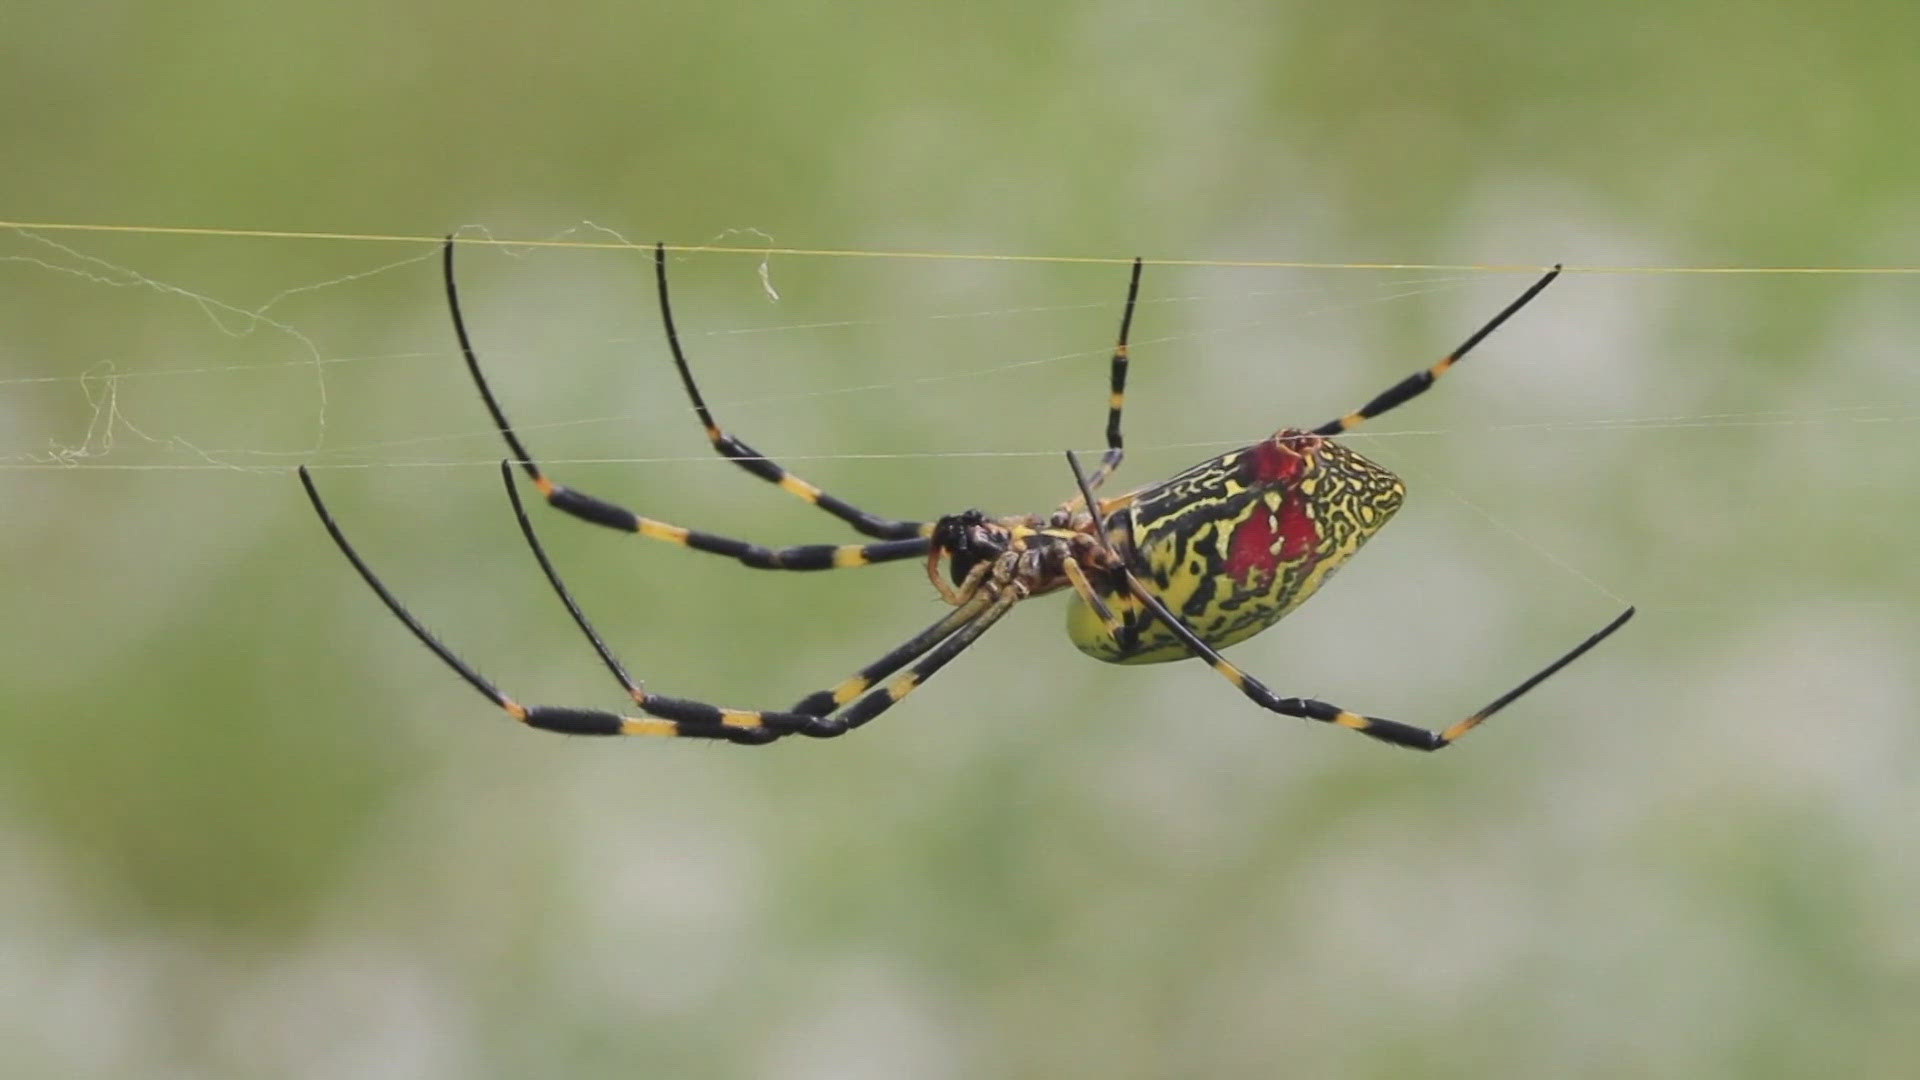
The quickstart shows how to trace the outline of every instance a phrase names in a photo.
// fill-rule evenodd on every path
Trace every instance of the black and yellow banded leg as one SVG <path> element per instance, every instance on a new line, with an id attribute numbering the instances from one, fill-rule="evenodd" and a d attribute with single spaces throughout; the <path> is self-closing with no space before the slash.
<path id="1" fill-rule="evenodd" d="M 886 709 L 965 646 L 949 646 L 943 655 L 937 649 L 981 618 L 997 600 L 976 586 L 966 603 L 839 684 L 808 696 L 788 711 L 730 710 L 700 702 L 648 694 L 634 681 L 578 605 L 545 552 L 519 494 L 508 461 L 501 462 L 501 476 L 519 528 L 547 580 L 601 660 L 639 706 L 654 718 L 671 721 L 671 730 L 636 723 L 635 718 L 623 718 L 619 731 L 612 730 L 608 715 L 594 710 L 546 710 L 538 715 L 549 721 L 565 714 L 581 724 L 598 724 L 604 731 L 583 733 L 669 735 L 724 738 L 736 742 L 758 743 L 789 734 L 835 737 Z M 868 703 L 859 700 L 880 681 L 930 652 L 947 657 L 918 668 L 912 677 L 887 683 Z M 856 705 L 843 717 L 823 719 L 847 705 Z M 975 583 L 991 564 L 982 564 L 969 578 Z M 984 624 L 970 630 L 969 641 L 985 628 Z"/>
<path id="2" fill-rule="evenodd" d="M 1450 353 L 1427 368 L 1415 372 L 1381 393 L 1357 410 L 1313 429 L 1312 434 L 1324 436 L 1336 435 L 1352 430 L 1367 420 L 1376 417 L 1421 394 L 1485 338 L 1532 300 L 1560 274 L 1561 267 L 1556 265 L 1547 273 Z"/>
<path id="3" fill-rule="evenodd" d="M 573 599 L 539 543 L 512 480 L 510 463 L 502 462 L 502 473 L 519 525 L 549 581 L 598 654 L 645 715 L 631 716 L 600 709 L 521 704 L 464 661 L 419 622 L 384 584 L 351 545 L 326 506 L 304 465 L 298 474 L 313 507 L 333 541 L 366 584 L 405 627 L 469 685 L 518 722 L 534 728 L 566 734 L 705 738 L 758 746 L 792 734 L 833 737 L 864 724 L 900 700 L 966 648 L 1025 594 L 1017 587 L 1005 587 L 991 594 L 982 589 L 975 603 L 953 613 L 866 669 L 861 690 L 918 657 L 918 664 L 865 695 L 845 690 L 863 677 L 847 680 L 829 694 L 832 706 L 848 705 L 838 716 L 826 717 L 801 712 L 739 709 L 650 693 L 629 675 Z"/>
<path id="4" fill-rule="evenodd" d="M 1631 606 L 1601 630 L 1472 715 L 1438 732 L 1386 719 L 1362 715 L 1320 700 L 1278 696 L 1261 682 L 1235 666 L 1207 644 L 1130 572 L 1124 571 L 1133 594 L 1166 625 L 1196 656 L 1200 657 L 1251 700 L 1262 707 L 1284 715 L 1320 721 L 1352 729 L 1380 741 L 1424 751 L 1443 749 L 1600 643 L 1626 623 L 1635 613 Z"/>
<path id="5" fill-rule="evenodd" d="M 923 557 L 929 550 L 931 539 L 919 537 L 858 544 L 813 544 L 771 548 L 751 542 L 671 524 L 639 515 L 621 506 L 560 485 L 545 477 L 532 462 L 521 462 L 550 506 L 583 520 L 705 552 L 727 556 L 755 569 L 806 571 L 856 567 L 885 562 Z"/>
<path id="6" fill-rule="evenodd" d="M 815 717 L 734 709 L 646 693 L 632 680 L 581 615 L 541 552 L 541 561 L 572 612 L 638 705 L 650 715 L 627 716 L 602 710 L 521 704 L 460 658 L 420 623 L 383 584 L 344 536 L 303 465 L 298 475 L 314 508 L 333 541 L 368 586 L 407 629 L 467 683 L 518 722 L 534 728 L 568 734 L 701 737 L 751 744 L 769 742 L 784 732 L 814 723 Z"/>
<path id="7" fill-rule="evenodd" d="M 919 535 L 867 544 L 813 544 L 775 548 L 647 518 L 623 507 L 548 479 L 517 435 L 484 376 L 464 322 L 453 271 L 453 242 L 449 240 L 443 250 L 443 265 L 449 309 L 465 363 L 489 413 L 514 458 L 551 506 L 585 521 L 706 552 L 727 556 L 756 569 L 791 570 L 821 570 L 852 567 L 925 556 L 930 541 Z"/>
<path id="8" fill-rule="evenodd" d="M 1109 415 L 1106 430 L 1107 448 L 1100 463 L 1089 477 L 1089 487 L 1096 490 L 1120 465 L 1124 457 L 1124 450 L 1121 425 L 1129 360 L 1129 344 L 1130 330 L 1136 306 L 1142 271 L 1142 260 L 1137 256 L 1133 262 L 1126 301 L 1110 367 Z"/>
<path id="9" fill-rule="evenodd" d="M 892 677 L 831 716 L 807 718 L 813 722 L 798 730 L 799 734 L 815 737 L 832 737 L 862 726 L 899 702 L 928 680 L 941 668 L 968 648 L 989 628 L 1007 613 L 1025 594 L 1016 586 L 1001 586 L 996 593 L 990 588 L 981 590 L 980 597 L 985 600 L 979 611 L 928 651 L 908 670 Z M 795 708 L 799 711 L 814 700 L 815 694 Z M 891 653 L 883 662 L 899 655 L 904 649 Z M 876 663 L 869 668 L 877 671 L 884 663 Z M 849 680 L 841 686 L 850 686 L 856 680 Z"/>
<path id="10" fill-rule="evenodd" d="M 912 638 L 834 686 L 814 692 L 791 707 L 790 712 L 824 717 L 860 698 L 880 682 L 927 653 L 962 627 L 979 616 L 992 602 L 993 598 L 984 590 L 976 590 L 973 596 Z"/>
<path id="11" fill-rule="evenodd" d="M 714 450 L 744 470 L 841 519 L 861 533 L 881 540 L 931 536 L 933 523 L 887 519 L 855 507 L 791 473 L 738 438 L 724 431 L 716 422 L 692 374 L 675 326 L 670 298 L 664 245 L 656 244 L 654 255 L 659 306 L 666 338 L 681 381 Z"/>
<path id="12" fill-rule="evenodd" d="M 718 739 L 750 745 L 763 744 L 791 734 L 830 739 L 859 728 L 900 702 L 966 649 L 1018 602 L 1020 595 L 1010 587 L 988 598 L 983 591 L 981 607 L 928 649 L 910 669 L 886 679 L 870 691 L 841 704 L 832 715 L 817 715 L 801 711 L 758 711 L 726 709 L 694 701 L 647 695 L 642 707 L 652 716 L 630 717 L 594 710 L 547 707 L 523 708 L 520 718 L 531 726 L 573 734 L 606 735 L 643 735 Z M 909 647 L 903 646 L 862 671 L 898 670 L 897 660 Z M 865 681 L 858 676 L 839 685 L 846 688 Z M 826 693 L 831 701 L 837 690 L 810 696 L 803 705 Z"/>

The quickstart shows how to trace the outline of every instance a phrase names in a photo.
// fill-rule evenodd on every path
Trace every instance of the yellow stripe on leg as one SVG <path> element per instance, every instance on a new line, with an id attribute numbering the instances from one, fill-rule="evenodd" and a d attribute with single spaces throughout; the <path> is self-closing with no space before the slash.
<path id="1" fill-rule="evenodd" d="M 722 725 L 729 727 L 748 729 L 756 729 L 764 726 L 764 721 L 761 713 L 757 711 L 730 709 L 720 709 Z"/>
<path id="2" fill-rule="evenodd" d="M 871 683 L 864 677 L 856 676 L 846 680 L 832 688 L 831 697 L 836 706 L 842 706 L 856 699 L 870 687 Z"/>
<path id="3" fill-rule="evenodd" d="M 1445 742 L 1453 742 L 1481 723 L 1484 717 L 1480 715 L 1474 715 L 1454 724 L 1443 731 L 1439 737 Z"/>
<path id="4" fill-rule="evenodd" d="M 1331 721 L 1337 725 L 1359 731 L 1364 731 L 1372 726 L 1372 721 L 1366 717 L 1341 709 Z"/>
<path id="5" fill-rule="evenodd" d="M 644 536 L 683 545 L 687 543 L 689 529 L 646 518 L 639 518 L 638 532 Z"/>
<path id="6" fill-rule="evenodd" d="M 886 684 L 885 691 L 891 700 L 897 702 L 913 690 L 919 682 L 919 675 L 909 671 L 895 678 Z"/>
<path id="7" fill-rule="evenodd" d="M 784 490 L 801 498 L 810 503 L 817 503 L 822 493 L 821 489 L 801 479 L 790 474 L 784 474 L 778 482 L 778 486 Z"/>
<path id="8" fill-rule="evenodd" d="M 679 726 L 674 721 L 651 717 L 623 717 L 620 728 L 620 734 L 630 736 L 675 737 L 680 735 Z"/>
<path id="9" fill-rule="evenodd" d="M 838 568 L 848 568 L 868 565 L 870 561 L 862 546 L 856 545 L 838 547 L 833 554 L 833 567 Z"/>

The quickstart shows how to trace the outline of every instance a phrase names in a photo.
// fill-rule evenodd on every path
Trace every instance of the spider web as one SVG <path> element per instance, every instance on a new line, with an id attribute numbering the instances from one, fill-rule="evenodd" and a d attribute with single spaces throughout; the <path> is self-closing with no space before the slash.
<path id="1" fill-rule="evenodd" d="M 491 467 L 497 460 L 490 426 L 363 441 L 343 441 L 329 431 L 329 386 L 343 371 L 427 364 L 459 366 L 450 338 L 442 348 L 339 353 L 326 344 L 329 333 L 301 328 L 314 320 L 285 313 L 296 300 L 327 294 L 352 294 L 353 287 L 404 275 L 425 304 L 440 304 L 434 266 L 439 255 L 431 249 L 312 282 L 281 287 L 258 300 L 239 300 L 157 279 L 134 265 L 118 263 L 30 229 L 15 227 L 1 233 L 15 242 L 0 264 L 75 280 L 95 290 L 136 291 L 164 300 L 203 332 L 191 352 L 66 360 L 78 373 L 60 373 L 60 358 L 14 353 L 0 379 L 0 395 L 20 403 L 31 394 L 76 394 L 86 402 L 78 429 L 49 435 L 43 446 L 0 445 L 0 470 L 75 469 L 281 471 L 299 462 L 315 469 Z M 183 423 L 140 404 L 142 386 L 162 381 L 213 383 L 263 375 L 293 380 L 310 399 L 283 421 L 306 434 L 287 446 L 215 445 Z M 1372 283 L 1364 295 L 1333 300 L 1318 286 L 1142 298 L 1141 309 L 1224 301 L 1272 305 L 1274 314 L 1215 327 L 1135 337 L 1138 351 L 1282 328 L 1290 320 L 1334 316 L 1463 287 L 1473 275 L 1428 273 Z M 714 399 L 714 408 L 802 407 L 818 398 L 928 393 L 950 383 L 989 380 L 1025 370 L 1071 364 L 1104 366 L 1111 344 L 1094 345 L 922 373 L 901 370 L 896 377 Z M 689 343 L 874 327 L 927 327 L 930 339 L 956 324 L 1075 312 L 1112 312 L 1119 299 L 1109 287 L 1097 300 L 685 330 Z M 874 453 L 785 453 L 782 460 L 1057 456 L 1060 446 L 1008 449 L 965 447 Z M 525 434 L 634 423 L 650 414 L 611 410 L 600 415 L 516 423 Z M 679 455 L 543 458 L 552 464 L 710 464 L 710 452 Z M 591 341 L 598 348 L 658 351 L 658 330 L 647 327 Z M 488 344 L 482 350 L 490 368 L 538 359 L 531 349 Z M 761 256 L 751 270 L 770 306 L 780 303 L 770 256 Z M 1231 439 L 1134 444 L 1133 450 L 1206 449 L 1238 445 Z M 613 237 L 636 260 L 648 251 L 599 226 L 582 225 L 560 237 L 586 232 Z M 652 317 L 652 297 L 627 298 L 630 314 Z M 494 248 L 495 252 L 523 261 L 533 249 Z M 757 230 L 732 230 L 716 239 L 759 234 Z M 678 392 L 670 377 L 661 388 Z M 458 452 L 477 443 L 479 453 Z"/>
<path id="2" fill-rule="evenodd" d="M 0 230 L 0 269 L 57 308 L 94 311 L 87 334 L 0 335 L 0 473 L 185 472 L 283 475 L 298 463 L 316 470 L 494 469 L 503 448 L 473 400 L 447 325 L 432 246 L 330 245 L 264 237 L 194 239 L 214 270 L 166 249 L 189 241 L 167 236 L 109 258 L 118 237 L 74 238 L 18 226 Z M 683 333 L 721 423 L 791 464 L 830 461 L 962 466 L 969 460 L 1034 459 L 1054 468 L 1066 440 L 1097 451 L 1113 319 L 1120 297 L 1110 259 L 1049 281 L 1037 302 L 969 304 L 1011 271 L 960 256 L 846 290 L 857 295 L 907 294 L 910 302 L 842 301 L 830 317 L 791 318 L 792 294 L 811 292 L 822 263 L 749 228 L 720 235 L 672 262 Z M 1129 480 L 1235 446 L 1280 423 L 1311 424 L 1356 402 L 1311 387 L 1331 369 L 1313 358 L 1378 352 L 1359 330 L 1406 303 L 1478 312 L 1490 287 L 1507 281 L 1474 267 L 1381 268 L 1220 265 L 1161 271 L 1141 299 L 1128 420 Z M 626 466 L 678 470 L 732 468 L 709 451 L 663 355 L 643 244 L 586 222 L 534 244 L 500 243 L 481 227 L 463 230 L 462 287 L 483 360 L 501 383 L 517 428 L 548 467 Z M 1480 434 L 1535 448 L 1585 434 L 1634 436 L 1776 428 L 1791 436 L 1915 422 L 1920 404 L 1896 399 L 1777 408 L 1635 411 L 1598 394 L 1560 404 L 1551 417 L 1463 425 L 1371 426 L 1354 436 L 1423 488 L 1443 492 L 1489 530 L 1610 599 L 1621 593 L 1524 528 L 1506 524 L 1400 447 L 1409 440 Z M 908 429 L 854 449 L 810 415 L 830 410 L 840 417 L 904 413 Z M 1155 388 L 1167 359 L 1247 352 L 1280 358 L 1255 368 L 1183 370 Z M 234 284 L 234 260 L 333 270 L 320 278 Z M 643 440 L 672 452 L 594 452 L 658 425 L 667 435 Z M 1283 393 L 1283 406 L 1231 400 L 1252 377 L 1265 380 L 1255 398 Z M 260 243 L 302 244 L 261 260 Z M 613 370 L 623 383 L 580 392 Z M 1528 415 L 1520 409 L 1480 408 L 1473 415 Z M 1180 401 L 1154 402 L 1171 385 Z M 76 339 L 108 346 L 89 355 Z"/>
<path id="3" fill-rule="evenodd" d="M 237 300 L 157 279 L 133 265 L 117 263 L 25 226 L 0 229 L 16 250 L 0 254 L 0 266 L 11 264 L 108 290 L 139 291 L 174 302 L 216 338 L 248 344 L 239 358 L 216 364 L 136 355 L 65 362 L 81 371 L 58 373 L 63 358 L 14 354 L 0 378 L 0 394 L 17 400 L 36 389 L 76 391 L 86 402 L 80 430 L 51 436 L 41 447 L 0 445 L 0 470 L 90 468 L 145 470 L 280 470 L 297 461 L 316 469 L 492 466 L 493 454 L 419 456 L 410 452 L 495 437 L 491 427 L 339 445 L 328 438 L 328 369 L 458 362 L 451 348 L 345 354 L 326 350 L 315 335 L 276 314 L 301 296 L 329 293 L 435 263 L 431 249 L 320 280 L 281 288 L 256 301 Z M 291 374 L 311 386 L 306 439 L 294 447 L 208 446 L 187 431 L 136 418 L 133 386 L 147 380 L 211 379 L 261 373 Z M 1461 266 L 1418 269 L 1368 283 L 1365 293 L 1334 299 L 1324 282 L 1287 288 L 1142 297 L 1141 307 L 1230 302 L 1271 304 L 1275 314 L 1225 325 L 1135 338 L 1137 352 L 1212 338 L 1254 337 L 1256 331 L 1284 333 L 1303 320 L 1364 314 L 1365 309 L 1459 290 L 1484 276 Z M 1492 432 L 1548 432 L 1904 423 L 1920 420 L 1920 404 L 1878 402 L 1791 409 L 1669 413 L 1483 424 L 1465 430 Z M 811 399 L 923 391 L 947 383 L 988 379 L 1038 367 L 1105 360 L 1111 346 L 1096 346 L 926 374 L 716 399 L 716 409 L 803 404 Z M 1115 296 L 1077 302 L 699 329 L 682 332 L 691 341 L 913 324 L 929 326 L 1115 308 Z M 461 235 L 520 261 L 543 245 L 614 247 L 643 257 L 650 249 L 602 226 L 586 223 L 539 241 L 500 241 L 478 226 Z M 1055 456 L 1058 446 L 1017 449 L 956 448 L 876 453 L 785 453 L 782 460 Z M 772 236 L 751 228 L 728 230 L 695 250 L 742 251 L 723 243 L 738 236 L 764 239 L 752 272 L 768 302 L 782 299 L 774 283 Z M 1915 268 L 1617 267 L 1615 273 L 1913 273 Z M 516 425 L 525 432 L 632 423 L 644 414 L 630 411 Z M 709 454 L 577 458 L 549 457 L 553 464 L 669 464 L 711 461 Z M 1243 439 L 1149 443 L 1135 437 L 1130 450 L 1229 448 Z M 599 338 L 607 348 L 654 347 L 657 330 Z M 1427 426 L 1366 434 L 1374 440 L 1452 434 L 1461 428 Z M 533 358 L 529 351 L 489 346 L 484 349 L 490 367 Z M 1294 268 L 1310 264 L 1183 260 L 1202 265 Z M 799 252 L 803 254 L 878 255 L 883 252 Z M 629 305 L 651 309 L 651 297 L 636 297 Z M 1364 264 L 1328 264 L 1331 269 L 1353 269 Z M 201 356 L 231 350 L 202 347 Z"/>

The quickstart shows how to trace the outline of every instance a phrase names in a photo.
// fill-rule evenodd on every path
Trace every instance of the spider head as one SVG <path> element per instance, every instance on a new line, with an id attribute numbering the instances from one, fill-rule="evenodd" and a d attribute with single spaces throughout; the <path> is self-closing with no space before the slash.
<path id="1" fill-rule="evenodd" d="M 936 522 L 932 539 L 936 548 L 947 553 L 949 560 L 949 575 L 955 585 L 962 583 L 970 571 L 979 563 L 996 558 L 1007 549 L 1007 528 L 978 510 L 971 509 L 958 514 L 944 516 Z"/>

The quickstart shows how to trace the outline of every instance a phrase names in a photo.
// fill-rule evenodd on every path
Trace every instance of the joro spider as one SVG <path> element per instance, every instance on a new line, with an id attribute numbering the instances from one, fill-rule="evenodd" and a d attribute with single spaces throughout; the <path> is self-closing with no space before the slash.
<path id="1" fill-rule="evenodd" d="M 520 704 L 454 654 L 401 604 L 350 545 L 303 466 L 299 476 L 326 530 L 366 583 L 413 634 L 483 696 L 528 727 L 569 734 L 693 737 L 759 745 L 790 735 L 833 737 L 862 726 L 898 702 L 970 646 L 1023 599 L 1070 590 L 1067 634 L 1082 652 L 1111 663 L 1154 663 L 1199 656 L 1256 705 L 1283 715 L 1336 724 L 1391 744 L 1427 751 L 1442 749 L 1596 646 L 1632 618 L 1633 608 L 1475 713 L 1439 731 L 1360 714 L 1314 698 L 1281 697 L 1216 651 L 1257 634 L 1296 608 L 1385 524 L 1403 502 L 1404 486 L 1395 475 L 1332 439 L 1420 394 L 1556 278 L 1557 265 L 1449 354 L 1384 391 L 1357 410 L 1309 430 L 1285 429 L 1262 441 L 1200 463 L 1173 477 L 1113 498 L 1095 496 L 1124 458 L 1121 421 L 1130 334 L 1142 265 L 1135 259 L 1111 364 L 1107 449 L 1091 475 L 1067 452 L 1079 494 L 1048 514 L 996 517 L 972 509 L 927 522 L 896 520 L 866 512 L 800 479 L 717 425 L 692 374 L 673 323 L 663 245 L 653 253 L 665 337 L 682 383 L 714 449 L 741 468 L 838 518 L 875 542 L 770 548 L 653 519 L 547 478 L 514 430 L 483 375 L 463 317 L 454 277 L 454 240 L 443 248 L 443 274 L 452 321 L 468 370 L 512 457 L 500 466 L 512 508 L 531 551 L 571 617 L 638 708 L 639 716 L 578 707 Z M 584 521 L 734 559 L 763 570 L 828 570 L 918 558 L 951 611 L 850 677 L 781 711 L 732 708 L 647 692 L 616 658 L 567 589 L 536 536 L 511 472 L 516 462 L 550 505 Z"/>

